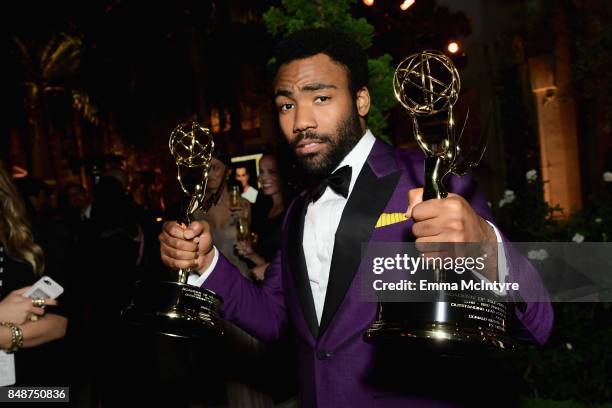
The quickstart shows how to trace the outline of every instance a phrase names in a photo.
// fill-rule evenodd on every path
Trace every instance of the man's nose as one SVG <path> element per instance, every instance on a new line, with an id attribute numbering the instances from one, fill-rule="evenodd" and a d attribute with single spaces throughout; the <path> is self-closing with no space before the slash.
<path id="1" fill-rule="evenodd" d="M 293 129 L 293 133 L 299 133 L 307 130 L 316 128 L 316 122 L 312 108 L 305 106 L 300 107 L 295 107 L 295 119 Z"/>

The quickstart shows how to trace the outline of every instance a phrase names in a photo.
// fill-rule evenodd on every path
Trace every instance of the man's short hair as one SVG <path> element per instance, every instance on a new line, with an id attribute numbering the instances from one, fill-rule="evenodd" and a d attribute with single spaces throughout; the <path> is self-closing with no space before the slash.
<path id="1" fill-rule="evenodd" d="M 326 28 L 317 28 L 298 31 L 289 35 L 278 44 L 275 51 L 276 62 L 274 68 L 273 76 L 276 76 L 278 70 L 282 65 L 322 53 L 328 56 L 335 62 L 343 66 L 347 72 L 349 88 L 355 96 L 360 89 L 367 86 L 368 78 L 368 61 L 366 53 L 359 44 L 342 32 Z"/>

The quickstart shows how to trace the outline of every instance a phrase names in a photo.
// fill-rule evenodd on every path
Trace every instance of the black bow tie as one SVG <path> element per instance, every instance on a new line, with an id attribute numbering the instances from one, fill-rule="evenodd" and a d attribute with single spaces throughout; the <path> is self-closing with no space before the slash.
<path id="1" fill-rule="evenodd" d="M 315 202 L 321 197 L 328 186 L 337 193 L 341 195 L 345 198 L 347 198 L 351 179 L 352 171 L 350 166 L 346 165 L 338 169 L 330 175 L 324 178 L 321 182 L 311 193 L 312 201 Z"/>

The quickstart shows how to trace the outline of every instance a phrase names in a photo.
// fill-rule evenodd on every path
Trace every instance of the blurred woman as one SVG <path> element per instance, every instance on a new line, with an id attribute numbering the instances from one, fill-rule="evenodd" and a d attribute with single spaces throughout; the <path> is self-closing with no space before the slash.
<path id="1" fill-rule="evenodd" d="M 256 280 L 263 280 L 265 270 L 281 246 L 281 230 L 286 208 L 288 202 L 286 189 L 279 166 L 279 161 L 275 155 L 267 153 L 261 157 L 259 164 L 259 182 L 263 195 L 269 198 L 268 202 L 259 199 L 253 210 L 252 230 L 257 234 L 257 241 L 255 245 L 249 240 L 242 240 L 238 242 L 236 248 L 239 255 L 255 264 L 252 270 L 252 274 Z"/>
<path id="2" fill-rule="evenodd" d="M 29 223 L 26 219 L 24 206 L 10 177 L 3 164 L 0 161 L 0 347 L 6 352 L 15 353 L 14 363 L 17 385 L 51 385 L 56 366 L 46 365 L 51 350 L 39 346 L 64 337 L 67 326 L 67 318 L 54 313 L 46 313 L 45 306 L 56 306 L 58 301 L 49 299 L 32 299 L 24 296 L 25 292 L 42 276 L 45 266 L 43 252 L 33 239 Z M 36 351 L 47 351 L 46 356 Z M 14 367 L 1 367 L 10 370 Z"/>
<path id="3" fill-rule="evenodd" d="M 228 260 L 239 268 L 243 275 L 248 276 L 248 267 L 244 260 L 239 258 L 234 250 L 235 245 L 238 241 L 237 235 L 238 235 L 237 223 L 241 221 L 250 224 L 250 205 L 247 200 L 239 196 L 237 198 L 237 203 L 232 203 L 230 199 L 230 191 L 229 178 L 231 173 L 230 162 L 230 158 L 224 148 L 216 144 L 214 154 L 209 169 L 209 175 L 207 185 L 207 195 L 215 193 L 223 183 L 219 198 L 216 204 L 209 209 L 203 217 L 210 225 L 213 238 L 217 248 Z"/>

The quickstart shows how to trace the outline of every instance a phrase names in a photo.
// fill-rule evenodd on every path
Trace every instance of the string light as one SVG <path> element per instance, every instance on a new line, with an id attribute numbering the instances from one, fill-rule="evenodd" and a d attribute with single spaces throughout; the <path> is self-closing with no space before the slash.
<path id="1" fill-rule="evenodd" d="M 363 3 L 367 6 L 373 6 L 374 2 L 374 0 L 363 0 Z"/>
<path id="2" fill-rule="evenodd" d="M 456 42 L 453 41 L 448 44 L 447 49 L 450 53 L 454 54 L 458 52 L 459 50 L 459 44 Z"/>
<path id="3" fill-rule="evenodd" d="M 405 11 L 411 6 L 415 3 L 415 0 L 404 0 L 404 2 L 400 5 L 400 9 L 403 11 Z"/>

